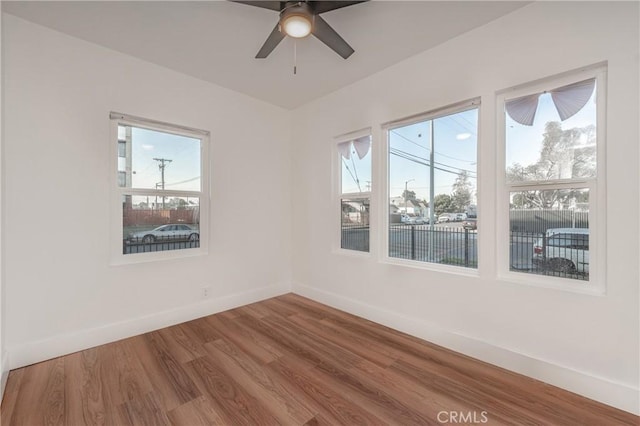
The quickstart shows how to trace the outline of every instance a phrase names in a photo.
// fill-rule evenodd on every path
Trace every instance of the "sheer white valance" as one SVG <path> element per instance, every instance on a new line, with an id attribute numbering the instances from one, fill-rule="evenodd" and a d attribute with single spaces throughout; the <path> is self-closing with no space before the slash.
<path id="1" fill-rule="evenodd" d="M 359 159 L 361 159 L 365 157 L 369 151 L 371 144 L 371 136 L 367 135 L 356 139 L 345 142 L 340 143 L 337 145 L 339 153 L 347 160 L 351 158 L 351 147 L 353 147 Z"/>
<path id="2" fill-rule="evenodd" d="M 562 121 L 566 120 L 581 110 L 592 96 L 595 86 L 595 79 L 593 78 L 554 89 L 549 91 L 550 95 Z M 543 92 L 508 100 L 505 103 L 505 108 L 510 117 L 515 121 L 521 124 L 529 126 L 533 125 L 538 105 L 538 100 L 540 95 L 548 92 Z"/>

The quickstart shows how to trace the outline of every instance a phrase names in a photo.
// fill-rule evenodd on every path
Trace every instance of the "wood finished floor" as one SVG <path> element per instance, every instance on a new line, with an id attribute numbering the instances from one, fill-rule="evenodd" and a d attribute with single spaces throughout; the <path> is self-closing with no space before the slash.
<path id="1" fill-rule="evenodd" d="M 389 424 L 408 425 L 453 424 L 450 412 L 461 413 L 469 423 L 496 425 L 639 425 L 638 417 L 548 385 L 481 362 L 293 294 L 289 294 L 261 302 L 15 370 L 10 373 L 0 415 L 3 426 L 70 425 L 328 425 Z"/>

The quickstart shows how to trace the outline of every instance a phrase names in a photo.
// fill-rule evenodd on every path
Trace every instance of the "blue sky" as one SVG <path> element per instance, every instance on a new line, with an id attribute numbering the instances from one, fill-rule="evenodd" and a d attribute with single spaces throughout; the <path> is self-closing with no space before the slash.
<path id="1" fill-rule="evenodd" d="M 477 108 L 443 117 L 396 128 L 389 130 L 389 146 L 393 153 L 389 158 L 390 197 L 401 196 L 407 180 L 407 190 L 415 191 L 418 198 L 428 200 L 430 183 L 429 170 L 431 126 L 434 125 L 435 155 L 435 194 L 451 194 L 454 180 L 463 169 L 467 171 L 475 193 L 476 181 L 477 151 Z M 371 155 L 370 153 L 361 160 L 353 153 L 350 160 L 342 160 L 342 175 L 343 193 L 359 192 L 356 179 L 360 181 L 361 191 L 367 191 L 367 181 L 371 181 Z"/>
<path id="2" fill-rule="evenodd" d="M 534 122 L 532 126 L 525 126 L 513 121 L 506 113 L 506 165 L 507 167 L 516 163 L 526 166 L 535 163 L 538 159 L 542 144 L 544 129 L 547 122 L 552 121 L 560 121 L 560 118 L 551 98 L 551 94 L 546 93 L 539 96 L 539 103 Z M 579 127 L 584 127 L 590 124 L 596 124 L 596 91 L 595 89 L 593 95 L 584 107 L 577 113 L 573 116 L 562 122 L 562 129 L 568 129 Z"/>
<path id="3" fill-rule="evenodd" d="M 429 173 L 431 134 L 433 125 L 434 145 L 434 179 L 435 195 L 451 193 L 453 184 L 461 171 L 467 171 L 474 194 L 477 183 L 476 175 L 477 159 L 477 125 L 478 113 L 477 108 L 462 112 L 389 130 L 389 175 L 390 197 L 400 196 L 405 188 L 405 181 L 407 189 L 416 192 L 417 198 L 428 200 L 431 183 Z"/>
<path id="4" fill-rule="evenodd" d="M 161 172 L 159 168 L 160 162 L 153 158 L 163 158 L 172 162 L 165 162 L 165 190 L 181 190 L 200 191 L 200 140 L 182 136 L 140 128 L 132 127 L 132 179 L 134 188 L 142 188 L 155 189 L 157 184 L 161 182 Z"/>

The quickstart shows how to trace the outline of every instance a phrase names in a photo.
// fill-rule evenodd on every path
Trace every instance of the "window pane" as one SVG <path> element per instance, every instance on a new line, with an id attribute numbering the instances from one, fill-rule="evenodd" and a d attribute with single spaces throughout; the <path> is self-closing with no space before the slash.
<path id="1" fill-rule="evenodd" d="M 476 172 L 477 144 L 477 108 L 430 120 L 426 120 L 389 130 L 389 203 L 390 213 L 389 256 L 436 263 L 442 263 L 475 268 L 477 264 L 476 237 L 476 221 L 464 222 L 469 218 L 476 218 L 477 176 Z"/>
<path id="2" fill-rule="evenodd" d="M 341 199 L 341 248 L 346 249 L 369 252 L 369 223 L 370 199 Z"/>
<path id="3" fill-rule="evenodd" d="M 589 189 L 575 189 L 541 190 L 510 192 L 510 270 L 519 272 L 554 276 L 580 280 L 589 280 Z"/>
<path id="4" fill-rule="evenodd" d="M 508 182 L 538 181 L 592 177 L 596 177 L 596 88 L 593 93 L 583 108 L 574 115 L 562 121 L 550 93 L 544 93 L 539 96 L 537 109 L 535 109 L 535 119 L 531 126 L 518 123 L 505 111 L 506 135 L 506 173 Z"/>
<path id="5" fill-rule="evenodd" d="M 119 126 L 118 134 L 125 137 L 119 142 L 119 153 L 124 149 L 124 158 L 119 158 L 118 170 L 126 173 L 125 187 L 131 188 L 200 191 L 201 187 L 201 143 L 199 139 L 130 126 Z"/>
<path id="6" fill-rule="evenodd" d="M 371 136 L 366 136 L 354 140 L 341 143 L 338 146 L 341 163 L 341 180 L 342 186 L 341 190 L 342 194 L 351 193 L 371 192 Z"/>
<path id="7" fill-rule="evenodd" d="M 184 249 L 199 247 L 200 231 L 199 232 L 200 212 L 199 207 L 200 199 L 196 197 L 163 197 L 152 195 L 147 196 L 125 195 L 122 202 L 123 222 L 123 254 Z"/>

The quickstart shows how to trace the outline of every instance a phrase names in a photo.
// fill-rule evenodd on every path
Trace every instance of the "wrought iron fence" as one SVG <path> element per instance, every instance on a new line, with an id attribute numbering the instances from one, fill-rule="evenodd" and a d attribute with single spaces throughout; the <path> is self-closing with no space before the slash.
<path id="1" fill-rule="evenodd" d="M 549 229 L 545 233 L 527 232 L 510 232 L 510 270 L 519 272 L 582 280 L 589 280 L 589 236 L 587 228 L 566 229 L 561 230 Z M 427 225 L 403 225 L 389 224 L 389 257 L 444 264 L 448 264 L 477 269 L 477 232 L 459 227 L 431 227 Z M 369 226 L 342 225 L 342 248 L 369 252 Z"/>
<path id="2" fill-rule="evenodd" d="M 195 238 L 193 236 L 189 237 L 163 237 L 159 236 L 152 239 L 148 238 L 136 239 L 129 238 L 123 239 L 123 254 L 127 254 L 142 253 L 184 249 L 200 247 L 199 237 Z"/>
<path id="3" fill-rule="evenodd" d="M 477 255 L 476 232 L 459 227 L 432 227 L 428 225 L 389 225 L 389 256 L 426 262 L 448 264 L 473 268 L 477 268 Z"/>
<path id="4" fill-rule="evenodd" d="M 341 247 L 345 249 L 356 250 L 358 251 L 369 252 L 370 247 L 369 240 L 369 225 L 351 224 L 342 223 L 341 242 Z"/>

